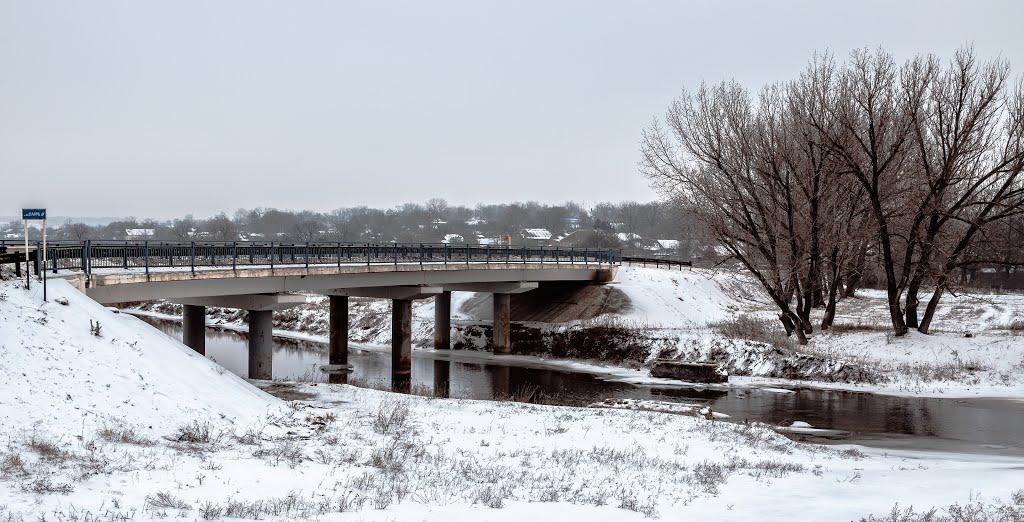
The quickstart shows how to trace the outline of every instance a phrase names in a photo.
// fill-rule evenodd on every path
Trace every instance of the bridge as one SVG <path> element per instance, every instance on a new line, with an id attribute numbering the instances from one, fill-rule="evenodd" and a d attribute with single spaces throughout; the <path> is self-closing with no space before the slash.
<path id="1" fill-rule="evenodd" d="M 485 292 L 493 295 L 493 345 L 495 354 L 511 354 L 510 317 L 510 295 L 529 291 L 546 282 L 606 283 L 614 279 L 619 263 L 617 251 L 552 247 L 458 246 L 440 244 L 309 243 L 88 241 L 55 243 L 46 247 L 46 270 L 69 280 L 92 299 L 105 304 L 165 299 L 182 305 L 183 343 L 205 355 L 205 307 L 246 309 L 248 318 L 248 377 L 255 379 L 272 378 L 272 313 L 307 302 L 304 294 L 313 293 L 329 296 L 329 366 L 332 378 L 348 370 L 348 297 L 368 297 L 392 300 L 392 379 L 397 389 L 408 385 L 411 374 L 412 300 L 432 298 L 435 303 L 434 348 L 450 349 L 451 291 Z M 38 273 L 40 256 L 30 256 Z"/>

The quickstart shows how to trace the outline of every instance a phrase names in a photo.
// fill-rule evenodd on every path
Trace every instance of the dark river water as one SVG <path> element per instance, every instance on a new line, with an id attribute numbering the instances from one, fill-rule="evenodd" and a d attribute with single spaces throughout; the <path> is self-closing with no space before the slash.
<path id="1" fill-rule="evenodd" d="M 413 350 L 412 383 L 413 392 L 473 399 L 522 399 L 540 396 L 545 403 L 585 404 L 610 398 L 633 399 L 704 405 L 730 416 L 729 421 L 759 421 L 783 427 L 799 421 L 837 433 L 789 434 L 796 438 L 811 441 L 853 443 L 887 448 L 1024 455 L 1024 401 L 982 398 L 959 399 L 903 397 L 857 392 L 794 388 L 789 390 L 736 387 L 717 389 L 639 385 L 617 382 L 608 377 L 537 364 L 525 365 L 487 358 L 481 362 L 466 361 L 460 352 L 422 352 Z M 325 382 L 328 376 L 318 368 L 327 362 L 326 345 L 276 338 L 272 372 L 274 379 Z M 386 389 L 390 386 L 390 352 L 350 347 L 349 362 L 353 368 L 347 379 L 350 384 Z M 206 355 L 233 373 L 245 377 L 247 370 L 247 341 L 242 333 L 207 329 Z M 166 333 L 180 340 L 182 331 L 178 323 L 141 317 Z"/>

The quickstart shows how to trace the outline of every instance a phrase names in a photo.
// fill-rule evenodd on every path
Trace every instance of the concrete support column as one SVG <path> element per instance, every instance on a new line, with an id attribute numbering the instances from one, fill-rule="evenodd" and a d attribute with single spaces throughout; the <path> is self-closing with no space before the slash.
<path id="1" fill-rule="evenodd" d="M 433 372 L 434 392 L 436 397 L 449 397 L 450 393 L 450 369 L 451 363 L 447 360 L 435 360 L 433 363 Z"/>
<path id="2" fill-rule="evenodd" d="M 347 383 L 348 361 L 348 296 L 329 296 L 329 363 L 331 367 L 328 377 L 330 383 L 338 384 Z"/>
<path id="3" fill-rule="evenodd" d="M 493 296 L 493 324 L 492 328 L 493 336 L 493 354 L 507 354 L 511 353 L 510 326 L 510 294 L 504 293 L 495 293 Z"/>
<path id="4" fill-rule="evenodd" d="M 451 291 L 444 291 L 435 298 L 434 305 L 435 320 L 434 329 L 434 349 L 439 350 L 447 350 L 451 348 L 451 340 L 450 336 L 451 324 Z"/>
<path id="5" fill-rule="evenodd" d="M 348 296 L 329 296 L 329 365 L 348 365 Z"/>
<path id="6" fill-rule="evenodd" d="M 408 391 L 411 381 L 411 338 L 412 300 L 392 299 L 392 388 L 396 391 Z"/>
<path id="7" fill-rule="evenodd" d="M 248 310 L 248 377 L 252 379 L 268 380 L 272 378 L 272 365 L 273 349 L 272 330 L 273 326 L 272 311 L 258 311 Z"/>
<path id="8" fill-rule="evenodd" d="M 511 379 L 511 368 L 507 366 L 497 366 L 493 368 L 492 376 L 493 398 L 496 400 L 512 400 Z"/>
<path id="9" fill-rule="evenodd" d="M 205 354 L 205 323 L 206 319 L 204 306 L 190 305 L 183 305 L 182 322 L 182 343 L 204 356 Z"/>

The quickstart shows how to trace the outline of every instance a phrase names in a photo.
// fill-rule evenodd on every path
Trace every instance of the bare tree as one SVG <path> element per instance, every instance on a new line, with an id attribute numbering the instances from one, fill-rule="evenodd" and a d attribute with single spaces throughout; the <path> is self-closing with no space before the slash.
<path id="1" fill-rule="evenodd" d="M 62 232 L 65 236 L 77 241 L 82 241 L 90 238 L 93 229 L 87 224 L 79 222 L 71 222 L 70 220 L 62 226 Z"/>
<path id="2" fill-rule="evenodd" d="M 930 85 L 926 102 L 915 120 L 915 141 L 918 148 L 917 162 L 929 188 L 926 223 L 920 232 L 920 258 L 910 279 L 906 300 L 906 322 L 927 334 L 940 298 L 948 285 L 950 276 L 970 252 L 975 241 L 1000 221 L 1021 214 L 1024 197 L 1022 182 L 1024 163 L 1024 92 L 1019 84 L 1015 88 L 1009 85 L 1009 64 L 1001 59 L 979 65 L 972 49 L 965 48 L 958 51 L 946 69 L 935 75 Z M 925 282 L 933 282 L 935 287 L 920 324 L 917 317 L 918 292 Z"/>
<path id="3" fill-rule="evenodd" d="M 655 122 L 642 137 L 642 170 L 662 194 L 688 208 L 713 234 L 723 247 L 755 277 L 780 311 L 780 319 L 788 333 L 796 333 L 800 344 L 806 344 L 811 327 L 791 306 L 791 299 L 800 286 L 802 240 L 798 238 L 798 189 L 792 172 L 784 166 L 781 156 L 788 137 L 778 132 L 780 100 L 777 92 L 767 92 L 760 97 L 760 106 L 755 107 L 748 92 L 736 83 L 725 83 L 710 87 L 703 85 L 693 94 L 685 93 L 672 104 L 665 118 L 665 127 Z"/>
<path id="4" fill-rule="evenodd" d="M 979 263 L 984 256 L 975 245 L 1002 222 L 1024 212 L 1024 88 L 1008 86 L 1009 65 L 1000 59 L 979 66 L 972 49 L 961 49 L 946 68 L 934 57 L 916 57 L 899 66 L 888 52 L 858 50 L 839 68 L 829 56 L 816 56 L 797 81 L 765 88 L 756 104 L 739 85 L 702 86 L 694 96 L 686 94 L 672 105 L 666 118 L 667 132 L 657 123 L 644 133 L 642 170 L 667 197 L 680 201 L 710 229 L 718 241 L 759 280 L 778 307 L 788 332 L 811 333 L 810 309 L 825 306 L 821 327 L 828 328 L 834 319 L 836 300 L 853 292 L 874 258 L 884 274 L 890 320 L 896 335 L 904 335 L 911 326 L 927 333 L 937 305 L 955 270 Z M 928 283 L 935 287 L 923 317 L 918 321 L 918 295 Z"/>

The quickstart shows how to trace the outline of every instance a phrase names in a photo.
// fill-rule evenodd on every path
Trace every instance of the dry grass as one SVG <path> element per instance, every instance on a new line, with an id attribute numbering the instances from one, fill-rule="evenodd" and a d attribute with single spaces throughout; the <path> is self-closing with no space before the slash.
<path id="1" fill-rule="evenodd" d="M 386 399 L 380 403 L 375 414 L 372 427 L 375 432 L 385 435 L 402 433 L 410 428 L 411 418 L 409 405 L 406 401 L 399 399 Z"/>
<path id="2" fill-rule="evenodd" d="M 985 501 L 977 499 L 973 499 L 963 504 L 956 503 L 943 508 L 932 507 L 919 511 L 912 506 L 901 507 L 898 503 L 894 505 L 889 512 L 881 515 L 870 515 L 861 519 L 861 522 L 1017 522 L 1024 521 L 1024 490 L 1017 490 L 1006 500 Z"/>
<path id="3" fill-rule="evenodd" d="M 253 452 L 253 456 L 259 458 L 266 460 L 275 466 L 284 463 L 293 468 L 305 460 L 305 456 L 301 446 L 295 441 L 285 440 L 266 447 L 262 447 Z"/>
<path id="4" fill-rule="evenodd" d="M 218 442 L 222 437 L 222 433 L 216 430 L 210 422 L 202 422 L 194 420 L 184 425 L 180 426 L 173 437 L 174 442 L 193 444 L 209 444 Z"/>
<path id="5" fill-rule="evenodd" d="M 96 433 L 100 438 L 106 441 L 143 446 L 153 446 L 155 442 L 139 435 L 133 428 L 129 427 L 104 426 Z"/>
<path id="6" fill-rule="evenodd" d="M 744 339 L 767 344 L 777 348 L 790 348 L 794 345 L 794 341 L 786 335 L 784 330 L 779 322 L 747 314 L 742 314 L 730 319 L 709 324 L 709 326 L 724 336 L 735 339 Z"/>

